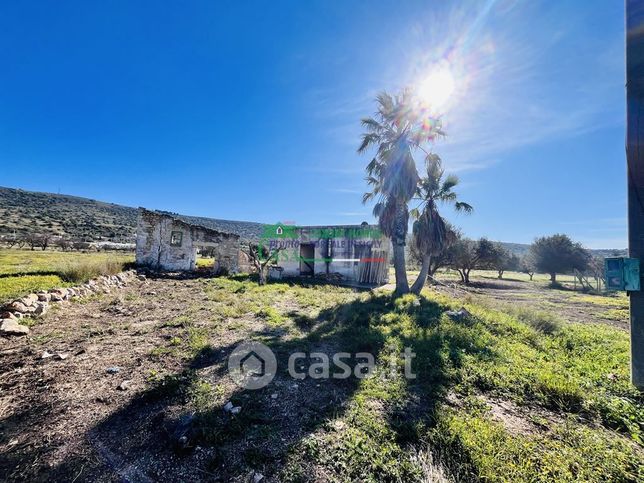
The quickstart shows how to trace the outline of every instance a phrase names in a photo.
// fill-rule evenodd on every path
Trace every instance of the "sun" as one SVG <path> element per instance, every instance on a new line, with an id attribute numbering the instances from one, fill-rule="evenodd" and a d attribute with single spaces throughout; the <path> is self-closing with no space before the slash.
<path id="1" fill-rule="evenodd" d="M 447 104 L 455 90 L 455 82 L 451 70 L 446 66 L 441 66 L 433 71 L 419 83 L 417 90 L 419 97 L 428 104 L 431 109 L 436 110 L 442 110 Z"/>

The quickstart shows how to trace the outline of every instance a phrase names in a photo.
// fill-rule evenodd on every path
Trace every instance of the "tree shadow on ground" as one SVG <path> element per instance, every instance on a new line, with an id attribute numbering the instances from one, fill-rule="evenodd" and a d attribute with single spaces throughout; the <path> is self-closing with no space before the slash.
<path id="1" fill-rule="evenodd" d="M 500 280 L 495 278 L 488 281 L 475 281 L 471 282 L 466 286 L 474 289 L 495 290 L 520 290 L 526 288 L 523 286 L 516 286 L 502 283 L 510 279 L 502 279 Z"/>
<path id="2" fill-rule="evenodd" d="M 498 278 L 498 276 L 480 275 L 479 276 L 479 277 L 488 280 L 492 280 L 500 282 L 508 281 L 509 282 L 527 283 L 528 281 L 520 279 L 512 278 L 504 276 L 503 278 Z"/>
<path id="3" fill-rule="evenodd" d="M 78 457 L 68 459 L 46 473 L 43 480 L 114 481 L 226 481 L 247 478 L 250 472 L 257 471 L 278 482 L 291 453 L 298 443 L 330 421 L 343 416 L 360 387 L 361 379 L 354 377 L 344 379 L 292 378 L 287 370 L 289 357 L 294 352 L 369 352 L 378 361 L 388 338 L 395 337 L 417 354 L 414 361 L 417 378 L 406 382 L 408 397 L 404 406 L 385 407 L 387 425 L 394 431 L 398 444 L 410 450 L 425 438 L 419 428 L 433 426 L 436 421 L 436 411 L 458 379 L 457 372 L 467 354 L 476 353 L 481 357 L 495 357 L 488 348 L 475 346 L 464 335 L 436 330 L 445 308 L 422 297 L 418 301 L 401 303 L 387 294 L 372 294 L 368 298 L 352 301 L 323 310 L 315 317 L 294 313 L 289 314 L 305 335 L 291 340 L 279 332 L 262 330 L 253 332 L 249 338 L 264 343 L 275 353 L 278 363 L 278 370 L 274 380 L 266 387 L 254 391 L 238 388 L 228 399 L 242 410 L 237 416 L 224 411 L 221 404 L 212 405 L 198 398 L 212 398 L 212 393 L 199 395 L 204 380 L 214 386 L 227 376 L 226 361 L 238 343 L 205 348 L 185 363 L 181 371 L 167 376 L 136 396 L 126 405 L 89 430 L 86 436 L 92 450 Z M 408 317 L 417 330 L 413 336 L 399 326 L 385 331 L 389 314 L 395 313 Z M 298 373 L 307 373 L 312 361 L 306 357 L 297 368 Z M 468 455 L 462 454 L 459 461 L 468 463 Z M 446 448 L 456 455 L 461 448 Z M 305 480 L 315 478 L 312 473 L 301 477 Z"/>

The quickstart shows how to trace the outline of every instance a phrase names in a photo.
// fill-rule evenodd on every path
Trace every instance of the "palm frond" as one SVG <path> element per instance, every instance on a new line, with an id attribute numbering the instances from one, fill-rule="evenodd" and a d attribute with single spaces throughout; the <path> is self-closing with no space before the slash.
<path id="1" fill-rule="evenodd" d="M 365 204 L 367 203 L 375 197 L 376 193 L 374 192 L 366 192 L 365 194 L 364 192 L 362 199 L 362 203 Z"/>
<path id="2" fill-rule="evenodd" d="M 360 153 L 364 152 L 367 148 L 373 144 L 376 144 L 378 140 L 379 136 L 373 133 L 367 133 L 362 135 L 362 141 L 357 151 Z"/>
<path id="3" fill-rule="evenodd" d="M 443 183 L 441 187 L 441 191 L 446 192 L 451 191 L 454 187 L 458 185 L 459 181 L 458 177 L 454 175 L 451 175 L 447 176 Z"/>
<path id="4" fill-rule="evenodd" d="M 383 130 L 383 127 L 379 122 L 372 118 L 363 118 L 361 121 L 362 126 L 366 128 L 369 132 L 376 133 Z"/>
<path id="5" fill-rule="evenodd" d="M 471 213 L 473 212 L 474 208 L 469 204 L 465 202 L 456 202 L 454 206 L 456 211 L 460 212 Z"/>

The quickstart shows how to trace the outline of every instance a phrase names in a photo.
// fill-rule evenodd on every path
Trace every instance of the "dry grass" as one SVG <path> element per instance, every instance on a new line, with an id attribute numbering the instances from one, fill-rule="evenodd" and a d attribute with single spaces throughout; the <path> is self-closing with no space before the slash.
<path id="1" fill-rule="evenodd" d="M 84 260 L 76 262 L 66 262 L 57 267 L 55 270 L 64 281 L 76 283 L 82 283 L 102 275 L 113 275 L 122 271 L 125 265 L 122 261 L 115 259 L 104 259 L 102 260 Z"/>

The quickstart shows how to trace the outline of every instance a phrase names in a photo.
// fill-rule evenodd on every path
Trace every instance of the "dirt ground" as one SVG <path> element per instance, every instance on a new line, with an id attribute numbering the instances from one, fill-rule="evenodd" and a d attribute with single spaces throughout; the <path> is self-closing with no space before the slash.
<path id="1" fill-rule="evenodd" d="M 626 310 L 615 311 L 616 308 L 627 307 L 627 300 L 619 297 L 619 293 L 612 297 L 584 294 L 578 291 L 550 288 L 546 282 L 531 282 L 509 278 L 500 280 L 492 277 L 474 277 L 470 286 L 466 286 L 452 281 L 439 279 L 440 283 L 432 285 L 434 289 L 458 298 L 468 294 L 479 297 L 493 304 L 524 307 L 551 312 L 568 322 L 591 323 L 601 323 L 624 329 L 629 328 L 628 314 Z"/>
<path id="2" fill-rule="evenodd" d="M 226 359 L 240 341 L 259 336 L 288 343 L 290 335 L 251 316 L 217 321 L 213 319 L 222 305 L 206 288 L 207 280 L 162 278 L 134 282 L 122 290 L 56 306 L 25 338 L 0 339 L 0 481 L 253 481 L 255 468 L 261 467 L 267 482 L 280 466 L 286 448 L 312 430 L 316 421 L 341 408 L 352 388 L 339 381 L 318 381 L 308 378 L 300 383 L 279 375 L 267 390 L 255 391 L 250 401 L 226 375 Z M 626 323 L 598 318 L 598 304 L 569 299 L 575 295 L 563 290 L 545 290 L 537 284 L 508 280 L 479 280 L 466 291 L 493 301 L 553 309 L 566 320 L 600 322 L 626 327 Z M 174 395 L 173 385 L 189 386 L 188 380 L 208 381 L 216 390 L 207 404 L 217 406 L 231 400 L 243 407 L 244 427 L 220 411 L 210 416 L 226 427 L 226 440 L 189 448 L 188 456 L 180 442 L 194 415 L 187 411 L 186 398 L 198 401 L 200 393 Z M 278 308 L 293 317 L 304 316 L 307 308 L 296 305 Z M 437 289 L 462 296 L 462 290 L 440 285 Z M 208 339 L 201 341 L 199 327 L 208 323 Z M 182 349 L 188 339 L 193 351 L 188 359 Z M 327 350 L 322 339 L 314 349 Z M 509 412 L 504 405 L 498 412 L 502 415 Z"/>
<path id="3" fill-rule="evenodd" d="M 190 448 L 190 457 L 184 457 L 177 445 L 182 429 L 193 416 L 186 411 L 185 401 L 171 396 L 173 384 L 192 377 L 211 382 L 217 390 L 215 403 L 221 405 L 236 397 L 236 386 L 225 374 L 225 362 L 230 351 L 241 341 L 259 334 L 266 338 L 284 336 L 278 328 L 272 332 L 252 317 L 232 325 L 223 323 L 208 342 L 209 346 L 186 364 L 185 355 L 173 354 L 172 347 L 177 337 L 197 337 L 200 323 L 212 325 L 211 310 L 218 302 L 204 292 L 205 280 L 147 279 L 115 292 L 74 303 L 65 302 L 47 314 L 46 320 L 33 326 L 28 338 L 0 339 L 0 480 L 19 481 L 245 481 L 253 478 L 246 445 L 253 443 L 252 438 L 233 440 L 226 447 Z M 270 418 L 274 433 L 252 446 L 259 458 L 269 459 L 272 451 L 277 453 L 300 436 L 307 426 L 306 421 L 330 409 L 343 389 L 341 384 L 321 387 L 310 379 L 293 385 L 293 380 L 278 376 L 267 391 L 254 391 L 254 401 L 245 401 L 241 394 L 234 403 L 243 406 L 245 419 L 252 431 L 254 419 Z M 181 325 L 187 311 L 196 322 L 187 330 Z M 312 384 L 320 398 L 309 398 Z M 222 458 L 215 474 L 209 468 Z M 214 418 L 227 417 L 216 413 Z"/>

